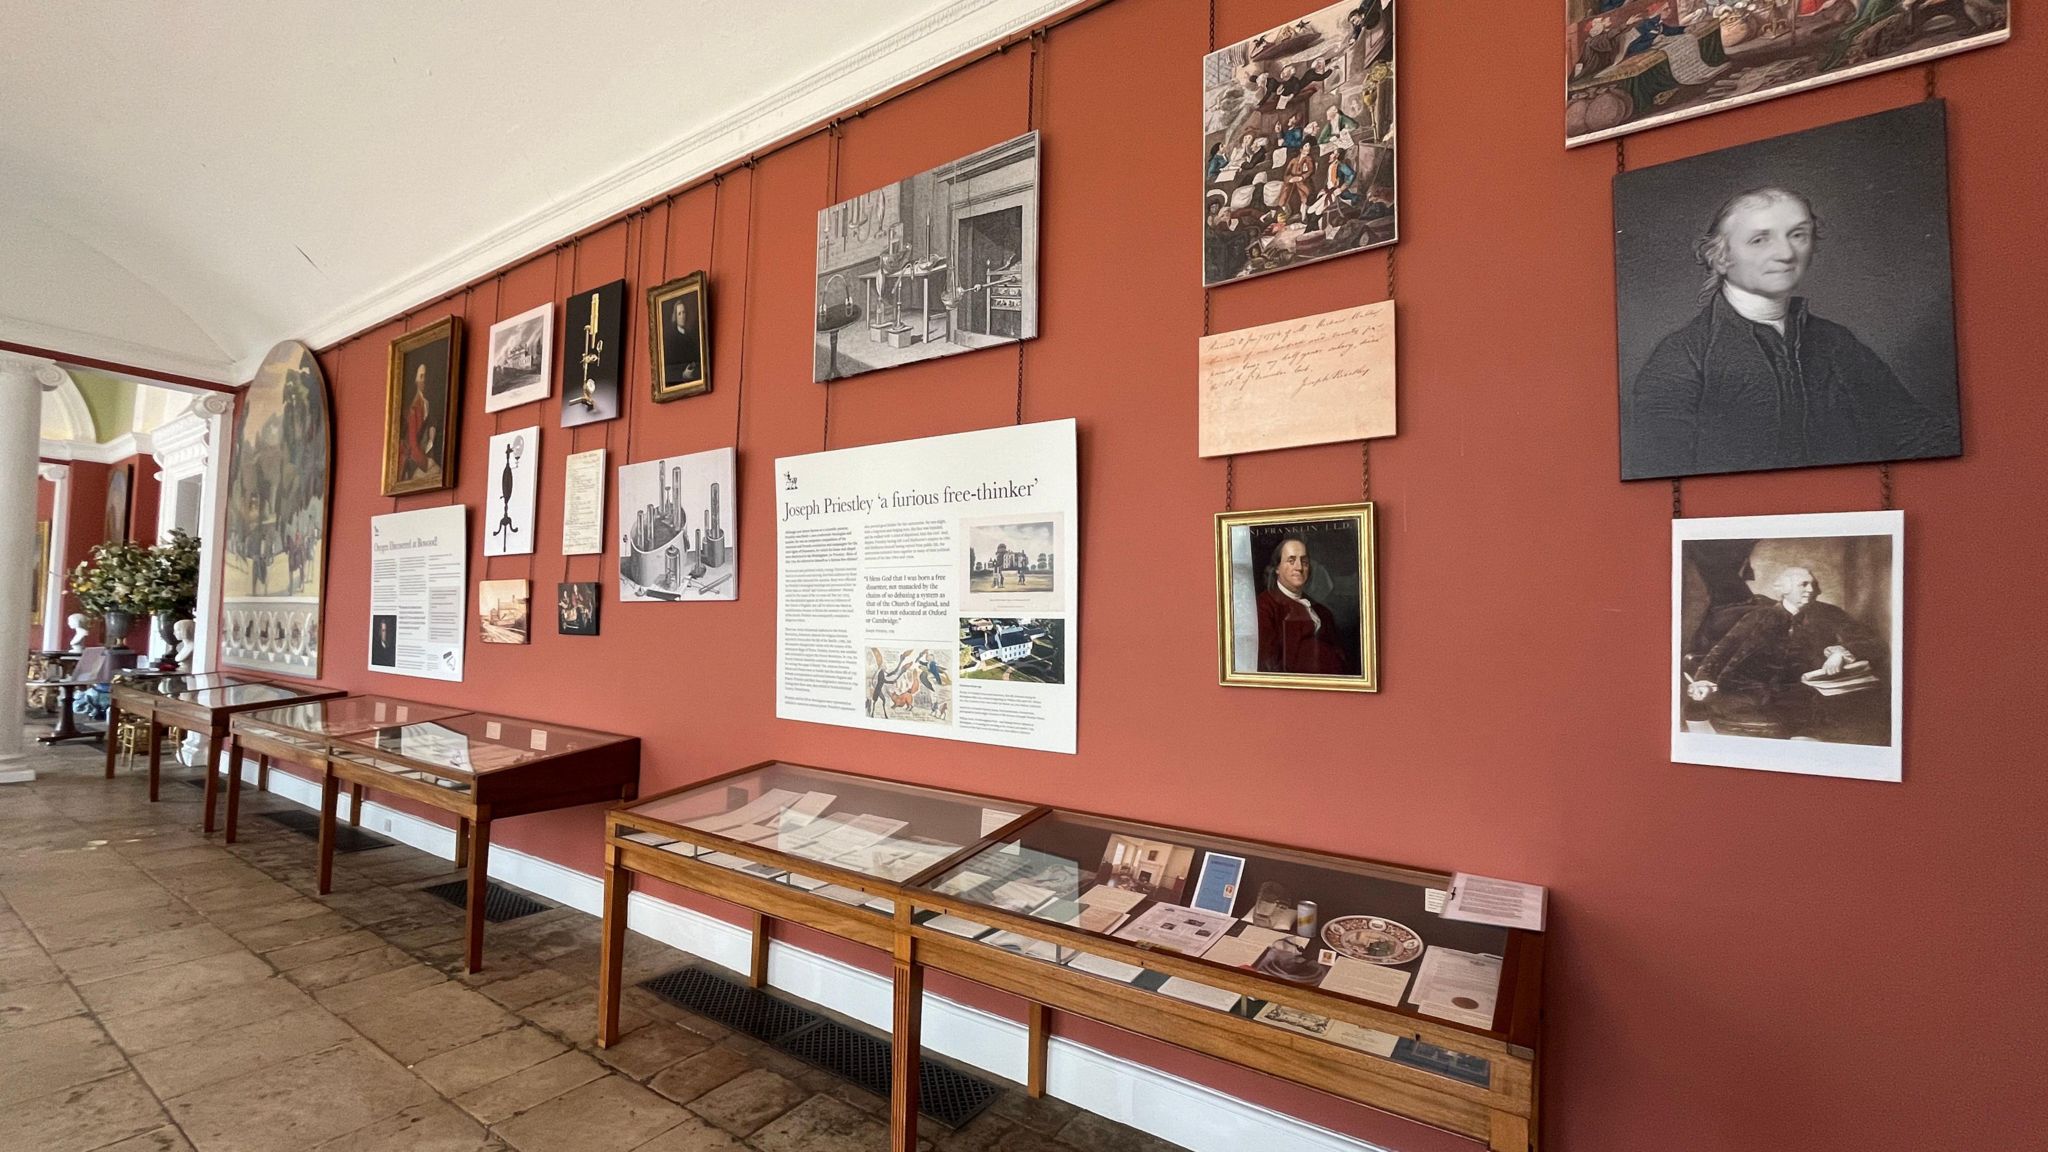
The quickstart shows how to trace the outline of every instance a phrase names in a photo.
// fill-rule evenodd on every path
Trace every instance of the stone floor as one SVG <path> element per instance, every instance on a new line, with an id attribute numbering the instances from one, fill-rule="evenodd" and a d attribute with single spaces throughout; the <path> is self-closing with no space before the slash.
<path id="1" fill-rule="evenodd" d="M 488 930 L 486 972 L 462 974 L 459 911 L 416 890 L 457 876 L 449 862 L 399 845 L 336 856 L 334 893 L 314 898 L 314 843 L 257 816 L 293 804 L 246 790 L 240 842 L 231 848 L 199 834 L 201 790 L 167 779 L 154 806 L 135 770 L 106 782 L 97 749 L 76 746 L 36 754 L 37 782 L 0 787 L 0 1152 L 352 1152 L 516 1149 L 522 1152 L 855 1152 L 887 1148 L 886 1101 L 629 985 L 622 1015 L 627 1037 L 608 1051 L 593 1047 L 599 922 L 560 907 Z M 955 1133 L 926 1121 L 926 1146 L 938 1152 L 1160 1152 L 1172 1146 L 1011 1086 L 988 1111 Z M 629 984 L 689 961 L 687 955 L 633 936 L 627 959 Z"/>

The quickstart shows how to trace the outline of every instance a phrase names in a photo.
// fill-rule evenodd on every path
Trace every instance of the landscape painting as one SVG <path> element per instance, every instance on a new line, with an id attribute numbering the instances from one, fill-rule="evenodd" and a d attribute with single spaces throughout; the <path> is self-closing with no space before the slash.
<path id="1" fill-rule="evenodd" d="M 223 561 L 222 664 L 309 678 L 319 675 L 321 612 L 331 470 L 330 403 L 325 379 L 311 349 L 289 340 L 274 348 L 259 367 L 236 412 L 229 469 Z"/>

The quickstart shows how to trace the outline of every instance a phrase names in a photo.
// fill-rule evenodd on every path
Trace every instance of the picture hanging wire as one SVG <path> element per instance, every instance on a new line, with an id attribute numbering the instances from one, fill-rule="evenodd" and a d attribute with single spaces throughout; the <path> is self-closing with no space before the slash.
<path id="1" fill-rule="evenodd" d="M 1881 509 L 1887 511 L 1894 510 L 1895 505 L 1890 462 L 1880 462 L 1879 467 Z"/>
<path id="2" fill-rule="evenodd" d="M 742 316 L 739 348 L 738 393 L 735 404 L 735 428 L 733 441 L 736 451 L 739 444 L 743 425 L 744 397 L 747 370 L 750 359 L 748 348 L 751 310 L 754 282 L 754 226 L 758 170 L 750 157 L 746 165 L 748 173 L 748 201 L 744 249 L 744 285 L 742 291 Z"/>
<path id="3" fill-rule="evenodd" d="M 463 300 L 461 308 L 462 322 L 466 329 L 470 324 L 470 309 L 475 285 L 471 284 L 463 289 Z M 459 489 L 451 483 L 445 490 L 445 495 L 442 502 L 444 506 L 452 506 L 459 502 Z M 450 397 L 454 396 L 458 387 L 458 382 L 451 379 L 449 383 Z M 464 369 L 467 370 L 467 361 L 474 359 L 474 351 L 465 360 Z M 486 389 L 488 386 L 488 359 L 486 354 Z"/>
<path id="4" fill-rule="evenodd" d="M 1036 129 L 1038 120 L 1038 70 L 1041 36 L 1040 31 L 1034 30 L 1031 37 L 1028 67 L 1026 103 L 1027 119 L 1027 132 Z M 1017 370 L 1014 421 L 1018 426 L 1023 423 L 1024 393 L 1026 369 L 1025 361 L 1027 340 L 1019 339 L 1017 343 Z M 1043 158 L 1041 154 L 1040 160 L 1041 170 Z"/>
<path id="5" fill-rule="evenodd" d="M 625 294 L 625 330 L 630 332 L 632 328 L 631 317 L 635 284 L 644 288 L 644 281 L 633 275 L 632 263 L 635 255 L 633 225 L 637 215 L 641 221 L 640 242 L 644 248 L 645 219 L 644 213 L 628 214 L 625 222 L 624 245 L 622 251 L 621 280 L 628 280 L 628 290 Z M 625 463 L 635 462 L 634 442 L 637 407 L 633 402 L 632 357 L 621 354 L 619 361 L 621 404 L 626 428 Z"/>
<path id="6" fill-rule="evenodd" d="M 839 200 L 841 141 L 841 123 L 836 119 L 828 125 L 827 188 L 826 202 L 829 207 L 837 204 Z M 822 448 L 829 451 L 833 393 L 832 372 L 837 369 L 828 365 L 828 375 L 824 383 L 825 393 Z"/>
<path id="7" fill-rule="evenodd" d="M 502 293 L 506 273 L 502 269 L 496 277 L 494 286 L 493 327 L 503 318 Z M 490 334 L 487 330 L 483 349 L 485 361 L 485 391 L 488 396 L 490 389 L 491 354 Z M 501 408 L 493 414 L 493 435 L 503 432 L 502 424 L 505 410 Z"/>
<path id="8" fill-rule="evenodd" d="M 1224 507 L 1226 512 L 1234 510 L 1234 477 L 1235 455 L 1225 455 L 1225 492 Z M 1207 0 L 1207 54 L 1213 54 L 1216 49 L 1216 0 Z M 1203 314 L 1202 335 L 1206 337 L 1212 335 L 1212 289 L 1205 285 L 1203 289 Z"/>
<path id="9" fill-rule="evenodd" d="M 398 319 L 398 331 L 401 338 L 408 330 L 410 321 L 411 311 L 401 313 Z M 399 509 L 399 498 L 394 494 L 391 498 L 391 512 L 396 513 Z"/>

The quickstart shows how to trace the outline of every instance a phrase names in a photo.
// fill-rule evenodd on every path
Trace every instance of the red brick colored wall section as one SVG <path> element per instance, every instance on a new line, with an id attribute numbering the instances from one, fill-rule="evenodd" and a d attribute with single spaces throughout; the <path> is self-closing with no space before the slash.
<path id="1" fill-rule="evenodd" d="M 1580 1152 L 2019 1148 L 2039 1143 L 2033 1039 L 2048 1032 L 2041 839 L 2048 789 L 2036 738 L 2048 617 L 2034 603 L 2048 538 L 2028 521 L 2048 503 L 2038 312 L 2048 289 L 2048 215 L 2037 210 L 2048 123 L 2038 116 L 2048 37 L 2025 19 L 2012 43 L 1941 62 L 1938 87 L 1948 100 L 1966 456 L 1893 469 L 1909 532 L 1905 783 L 1890 786 L 1670 764 L 1667 756 L 1669 499 L 1664 484 L 1618 484 L 1611 193 L 1615 145 L 1562 149 L 1559 4 L 1413 8 L 1401 27 L 1400 436 L 1372 448 L 1372 496 L 1381 503 L 1383 693 L 1373 696 L 1225 689 L 1216 685 L 1211 516 L 1224 506 L 1224 462 L 1197 459 L 1194 375 L 1203 314 L 1195 181 L 1204 6 L 1179 0 L 1117 0 L 1054 30 L 1038 64 L 1044 157 L 1041 337 L 1022 349 L 1024 419 L 1077 418 L 1083 482 L 1079 756 L 1015 752 L 775 720 L 773 460 L 822 447 L 829 393 L 810 381 L 814 220 L 834 180 L 823 135 L 584 239 L 412 315 L 411 327 L 455 311 L 469 326 L 459 489 L 392 500 L 378 496 L 386 352 L 398 319 L 321 354 L 335 399 L 336 455 L 324 678 L 333 684 L 617 729 L 644 737 L 646 793 L 776 757 L 1551 885 L 1542 1125 L 1547 1147 Z M 467 682 L 453 686 L 365 672 L 371 515 L 486 497 L 488 436 L 538 421 L 543 427 L 538 556 L 485 560 L 473 530 L 471 579 L 530 577 L 540 606 L 562 578 L 605 582 L 602 638 L 558 637 L 543 612 L 530 647 L 469 645 Z M 612 559 L 560 555 L 563 457 L 606 445 L 613 465 L 735 443 L 740 447 L 739 600 L 685 606 L 616 603 Z M 480 349 L 492 320 L 568 294 L 628 276 L 628 413 L 610 424 L 563 431 L 555 403 L 485 416 Z M 836 187 L 847 197 L 1024 131 L 1029 52 L 1019 47 L 845 124 Z M 832 447 L 1006 425 L 1018 409 L 1019 351 L 1007 347 L 876 373 L 830 387 Z M 1636 168 L 1920 100 L 1926 73 L 1913 68 L 1628 137 Z M 644 291 L 665 277 L 711 269 L 715 391 L 659 407 L 648 400 Z M 1212 324 L 1220 331 L 1376 301 L 1387 291 L 1385 252 L 1348 257 L 1214 291 Z M 1404 1150 L 1457 1145 L 1368 1112 L 1072 1020 L 1060 1030 Z M 1876 467 L 1688 480 L 1685 511 L 1704 516 L 1875 508 Z M 1360 496 L 1360 450 L 1352 444 L 1245 457 L 1235 469 L 1239 509 L 1333 502 Z M 594 874 L 600 861 L 598 809 L 506 822 L 499 842 Z M 1307 0 L 1217 0 L 1217 39 L 1227 43 L 1301 14 Z M 79 476 L 74 535 L 98 524 L 93 479 Z"/>

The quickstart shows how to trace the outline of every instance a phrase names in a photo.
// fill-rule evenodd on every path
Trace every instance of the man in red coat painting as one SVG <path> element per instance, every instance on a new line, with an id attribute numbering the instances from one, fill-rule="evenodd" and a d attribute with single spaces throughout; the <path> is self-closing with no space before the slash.
<path id="1" fill-rule="evenodd" d="M 1329 608 L 1310 599 L 1306 592 L 1314 568 L 1304 539 L 1290 535 L 1280 542 L 1268 571 L 1268 587 L 1256 596 L 1259 646 L 1258 671 L 1318 675 L 1358 675 L 1357 661 L 1341 646 L 1334 614 Z"/>

